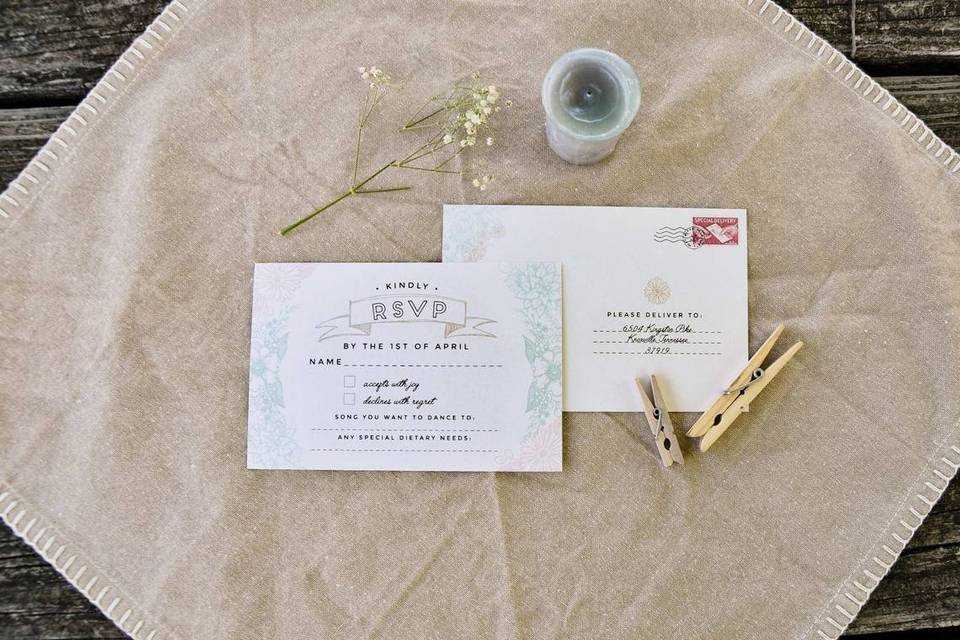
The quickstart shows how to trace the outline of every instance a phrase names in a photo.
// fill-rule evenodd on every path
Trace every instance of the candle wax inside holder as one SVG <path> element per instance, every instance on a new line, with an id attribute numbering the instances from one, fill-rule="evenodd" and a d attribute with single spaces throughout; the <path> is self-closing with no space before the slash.
<path id="1" fill-rule="evenodd" d="M 585 65 L 569 70 L 560 82 L 560 98 L 563 109 L 570 118 L 580 123 L 585 131 L 593 131 L 601 133 L 609 129 L 611 117 L 618 118 L 620 89 L 615 78 L 604 68 L 592 65 Z"/>

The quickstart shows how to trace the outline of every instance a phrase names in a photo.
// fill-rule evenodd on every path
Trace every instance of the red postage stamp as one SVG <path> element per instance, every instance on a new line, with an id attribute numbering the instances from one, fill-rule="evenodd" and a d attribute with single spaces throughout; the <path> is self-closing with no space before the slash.
<path id="1" fill-rule="evenodd" d="M 693 225 L 693 240 L 699 245 L 738 245 L 739 236 L 738 227 L 738 219 L 734 217 L 694 217 L 692 221 Z"/>

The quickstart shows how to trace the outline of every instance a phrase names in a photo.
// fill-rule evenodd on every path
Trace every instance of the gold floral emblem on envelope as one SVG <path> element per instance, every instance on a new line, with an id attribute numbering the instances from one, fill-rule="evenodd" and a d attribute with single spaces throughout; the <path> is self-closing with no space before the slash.
<path id="1" fill-rule="evenodd" d="M 666 303 L 670 298 L 671 294 L 671 290 L 668 282 L 660 277 L 654 277 L 647 282 L 644 291 L 644 295 L 649 302 L 657 305 Z"/>

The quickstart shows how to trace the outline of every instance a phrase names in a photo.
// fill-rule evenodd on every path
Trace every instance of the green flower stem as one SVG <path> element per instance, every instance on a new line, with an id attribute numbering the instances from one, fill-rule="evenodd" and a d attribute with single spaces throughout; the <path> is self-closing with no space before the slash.
<path id="1" fill-rule="evenodd" d="M 435 144 L 425 151 L 415 152 L 415 154 L 399 163 L 404 166 L 408 165 L 421 159 L 426 157 L 435 155 L 450 143 L 440 143 L 439 146 Z"/>
<path id="2" fill-rule="evenodd" d="M 360 182 L 353 185 L 350 189 L 308 215 L 280 230 L 280 235 L 285 236 L 300 226 L 342 201 L 354 195 L 368 193 L 385 192 L 386 190 L 381 191 L 377 190 L 363 190 L 362 188 L 389 168 L 398 166 L 397 161 L 391 161 Z M 396 187 L 388 190 L 406 190 L 410 187 Z"/>
<path id="3" fill-rule="evenodd" d="M 461 171 L 446 170 L 438 168 L 422 167 L 416 166 L 402 165 L 397 168 L 412 170 L 428 172 L 450 174 L 461 174 Z"/>
<path id="4" fill-rule="evenodd" d="M 441 140 L 441 135 L 437 134 L 417 149 L 415 150 L 398 163 L 404 165 L 434 152 L 436 143 Z"/>
<path id="5" fill-rule="evenodd" d="M 403 126 L 401 130 L 408 130 L 428 120 L 433 117 L 442 113 L 447 110 L 447 106 L 442 106 L 431 113 L 416 120 L 408 123 Z"/>
<path id="6" fill-rule="evenodd" d="M 355 194 L 365 194 L 386 193 L 391 192 L 406 191 L 412 189 L 412 187 L 406 186 L 399 187 L 387 188 L 364 190 L 355 190 Z"/>
<path id="7" fill-rule="evenodd" d="M 359 162 L 361 142 L 362 133 L 363 127 L 362 121 L 357 128 L 357 133 L 355 151 L 355 158 L 353 176 L 353 182 L 356 183 L 358 173 L 359 169 Z"/>
<path id="8" fill-rule="evenodd" d="M 447 159 L 435 166 L 436 169 L 441 169 L 452 160 L 459 155 L 464 151 L 463 146 L 451 154 Z"/>

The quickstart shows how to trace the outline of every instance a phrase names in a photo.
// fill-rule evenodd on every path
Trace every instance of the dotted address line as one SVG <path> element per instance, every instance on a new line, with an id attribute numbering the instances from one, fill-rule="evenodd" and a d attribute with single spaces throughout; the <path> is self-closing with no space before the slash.
<path id="1" fill-rule="evenodd" d="M 694 334 L 698 333 L 703 334 L 720 334 L 724 331 L 714 330 L 695 330 L 693 331 L 676 332 L 683 334 Z M 620 330 L 592 330 L 593 332 L 598 333 L 638 333 L 638 331 L 627 331 L 622 329 Z"/>
<path id="2" fill-rule="evenodd" d="M 646 354 L 640 351 L 594 351 L 593 354 L 606 355 L 663 355 L 667 356 L 672 355 L 714 356 L 723 354 L 720 352 L 678 352 L 672 351 L 664 353 L 656 353 Z"/>
<path id="3" fill-rule="evenodd" d="M 648 346 L 652 345 L 657 346 L 673 346 L 696 345 L 719 345 L 723 343 L 719 341 L 682 342 L 650 343 L 643 343 L 631 342 L 623 340 L 593 340 L 592 344 L 634 344 L 638 346 Z"/>

